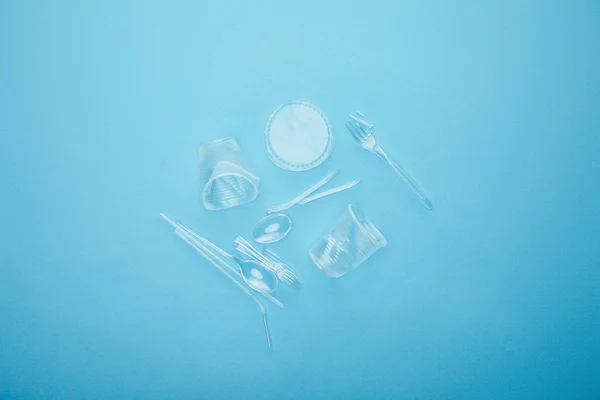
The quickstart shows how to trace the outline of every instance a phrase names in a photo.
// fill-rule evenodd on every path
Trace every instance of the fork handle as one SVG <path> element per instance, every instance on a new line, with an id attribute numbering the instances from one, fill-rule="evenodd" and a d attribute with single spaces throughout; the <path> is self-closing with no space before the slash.
<path id="1" fill-rule="evenodd" d="M 373 149 L 374 153 L 386 163 L 396 174 L 402 182 L 406 184 L 409 188 L 419 199 L 427 209 L 431 210 L 433 207 L 432 203 L 425 193 L 419 186 L 385 151 L 377 144 Z"/>

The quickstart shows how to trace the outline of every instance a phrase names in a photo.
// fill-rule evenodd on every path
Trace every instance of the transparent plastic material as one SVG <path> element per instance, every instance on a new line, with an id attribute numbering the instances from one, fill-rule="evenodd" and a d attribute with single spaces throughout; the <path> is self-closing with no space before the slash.
<path id="1" fill-rule="evenodd" d="M 292 199 L 282 204 L 272 206 L 267 209 L 267 213 L 278 213 L 286 210 L 298 204 L 306 204 L 315 200 L 334 194 L 347 190 L 357 185 L 361 180 L 357 179 L 318 193 L 314 193 L 333 179 L 339 171 L 339 168 L 330 172 L 320 180 L 310 187 Z"/>
<path id="2" fill-rule="evenodd" d="M 226 276 L 252 299 L 258 307 L 262 317 L 263 325 L 268 347 L 272 347 L 270 331 L 267 316 L 267 310 L 254 294 L 237 278 L 242 278 L 241 271 L 232 265 L 233 261 L 233 257 L 206 239 L 198 235 L 184 225 L 175 222 L 164 213 L 160 213 L 160 216 L 175 228 L 175 233 Z M 269 294 L 264 291 L 260 294 L 283 309 L 283 304 Z M 236 267 L 239 264 L 235 263 Z"/>
<path id="3" fill-rule="evenodd" d="M 309 254 L 314 264 L 329 277 L 337 278 L 356 268 L 378 250 L 387 245 L 387 240 L 366 216 L 355 206 L 350 204 L 345 212 L 341 217 L 332 231 L 318 240 L 310 249 Z"/>
<path id="4" fill-rule="evenodd" d="M 293 101 L 279 106 L 271 115 L 267 122 L 264 135 L 267 154 L 273 163 L 281 168 L 292 171 L 304 171 L 316 167 L 325 161 L 331 153 L 333 146 L 333 129 L 329 120 L 323 111 L 313 104 L 300 101 Z"/>
<path id="5" fill-rule="evenodd" d="M 257 242 L 263 244 L 274 243 L 284 238 L 289 233 L 292 228 L 292 221 L 286 214 L 269 214 L 256 223 L 253 228 L 253 239 Z"/>
<path id="6" fill-rule="evenodd" d="M 299 287 L 301 283 L 300 279 L 296 272 L 275 253 L 266 249 L 262 252 L 255 248 L 252 244 L 239 235 L 235 240 L 236 244 L 236 252 L 244 257 L 248 257 L 272 272 L 276 274 L 277 278 L 286 284 L 293 287 Z"/>
<path id="7" fill-rule="evenodd" d="M 209 210 L 222 210 L 250 202 L 256 198 L 258 194 L 259 177 L 254 173 L 250 165 L 244 157 L 238 144 L 235 139 L 229 137 L 205 144 L 200 150 L 201 166 L 205 183 L 202 194 L 204 206 Z"/>
<path id="8" fill-rule="evenodd" d="M 375 154 L 390 167 L 400 180 L 406 185 L 428 210 L 433 209 L 433 204 L 421 187 L 409 176 L 407 172 L 388 155 L 378 143 L 373 130 L 374 126 L 366 121 L 353 115 L 349 115 L 351 121 L 347 122 L 345 126 L 359 144 L 365 149 Z M 365 115 L 360 113 L 361 118 Z"/>

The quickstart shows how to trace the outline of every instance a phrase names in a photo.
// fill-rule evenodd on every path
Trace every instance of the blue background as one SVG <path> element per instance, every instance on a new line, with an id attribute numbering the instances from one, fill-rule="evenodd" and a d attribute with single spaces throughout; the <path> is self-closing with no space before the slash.
<path id="1" fill-rule="evenodd" d="M 600 399 L 600 161 L 600 3 L 596 1 L 438 1 L 298 2 L 14 1 L 0 1 L 0 218 L 0 397 L 14 399 L 383 398 L 412 399 Z M 251 301 L 182 242 L 158 216 L 159 211 L 170 213 L 228 250 L 236 233 L 247 235 L 268 206 L 285 200 L 334 167 L 342 168 L 337 183 L 358 177 L 364 182 L 344 194 L 290 210 L 295 226 L 289 237 L 272 247 L 295 264 L 307 283 L 298 294 L 285 293 L 286 309 L 269 308 L 275 350 L 267 351 L 258 313 Z M 327 113 L 335 129 L 335 148 L 327 163 L 306 173 L 285 172 L 272 165 L 263 150 L 262 133 L 267 117 L 276 106 L 290 100 L 311 100 Z M 197 148 L 208 140 L 234 135 L 262 178 L 260 198 L 248 205 L 221 212 L 207 212 L 201 205 Z M 386 236 L 390 244 L 359 269 L 338 280 L 329 279 L 311 265 L 306 251 L 330 227 L 350 201 L 360 206 Z M 377 159 L 357 146 L 343 128 L 347 113 L 359 108 L 375 123 L 379 141 L 423 186 L 435 203 L 434 211 L 427 212 Z"/>

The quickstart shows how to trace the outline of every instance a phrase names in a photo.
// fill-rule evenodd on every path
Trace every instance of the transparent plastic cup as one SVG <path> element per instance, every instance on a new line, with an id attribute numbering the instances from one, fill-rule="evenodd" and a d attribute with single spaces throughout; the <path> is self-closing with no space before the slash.
<path id="1" fill-rule="evenodd" d="M 318 240 L 309 251 L 313 263 L 329 277 L 337 278 L 356 268 L 377 251 L 387 245 L 387 240 L 366 216 L 355 206 L 350 204 L 331 232 Z"/>
<path id="2" fill-rule="evenodd" d="M 200 150 L 200 157 L 205 183 L 202 194 L 203 204 L 209 210 L 222 210 L 250 202 L 256 198 L 258 194 L 259 177 L 254 173 L 249 163 L 244 157 L 238 144 L 235 139 L 228 137 L 205 144 Z"/>

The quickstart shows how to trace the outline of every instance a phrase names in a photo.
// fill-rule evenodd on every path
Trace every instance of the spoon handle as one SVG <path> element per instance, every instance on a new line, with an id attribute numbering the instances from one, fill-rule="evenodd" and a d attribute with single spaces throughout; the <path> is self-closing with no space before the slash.
<path id="1" fill-rule="evenodd" d="M 203 244 L 198 243 L 198 239 L 203 240 L 203 242 L 212 248 L 216 251 L 221 250 L 220 254 L 223 253 L 230 257 L 230 255 L 209 241 L 196 234 L 188 228 L 184 231 L 178 227 L 174 232 L 185 241 L 192 246 L 195 250 L 212 263 L 210 257 L 220 263 L 219 265 L 228 269 L 228 272 L 233 274 L 242 280 L 243 278 L 239 270 L 231 265 L 230 262 L 235 262 L 232 258 L 228 263 L 212 253 L 210 249 L 204 248 Z M 264 297 L 280 308 L 284 308 L 284 304 L 269 293 L 259 293 Z M 217 267 L 223 272 L 226 272 L 221 268 Z M 242 284 L 243 288 L 246 289 L 248 288 Z M 194 238 L 190 236 L 194 234 Z"/>
<path id="2" fill-rule="evenodd" d="M 201 248 L 196 246 L 182 231 L 176 229 L 176 234 L 179 236 L 187 243 L 191 246 L 198 252 L 206 258 L 218 269 L 227 276 L 241 289 L 256 303 L 262 316 L 263 324 L 264 329 L 268 347 L 272 348 L 271 336 L 268 322 L 267 317 L 267 313 L 266 309 L 262 303 L 257 299 L 255 295 L 240 282 L 236 279 L 228 272 L 217 263 L 208 256 Z"/>
<path id="3" fill-rule="evenodd" d="M 203 248 L 194 238 L 189 236 L 192 234 L 196 237 L 202 238 L 186 227 L 183 227 L 169 218 L 163 212 L 159 215 L 175 228 L 175 233 L 193 248 L 226 276 L 243 291 L 247 294 L 258 307 L 262 317 L 264 329 L 268 347 L 272 349 L 272 344 L 269 326 L 267 318 L 267 311 L 264 306 L 248 288 L 230 273 L 235 273 L 239 279 L 240 272 L 230 270 L 234 268 L 223 262 L 208 249 Z M 283 304 L 269 294 L 262 294 L 268 299 L 283 309 Z M 224 264 L 230 271 L 224 268 Z"/>
<path id="4" fill-rule="evenodd" d="M 264 329 L 266 337 L 268 347 L 272 349 L 272 344 L 271 339 L 269 326 L 267 316 L 266 309 L 263 308 L 261 311 L 263 322 Z"/>
<path id="5" fill-rule="evenodd" d="M 179 224 L 181 229 L 188 233 L 188 234 L 212 249 L 218 253 L 224 258 L 229 260 L 233 260 L 233 256 L 222 249 L 207 239 L 197 234 L 185 225 Z"/>
<path id="6" fill-rule="evenodd" d="M 214 259 L 203 249 L 189 237 L 185 233 L 180 230 L 176 230 L 175 233 L 183 240 L 187 243 L 206 259 L 214 266 L 224 274 L 231 280 L 241 289 L 254 300 L 255 298 L 254 294 L 245 286 L 232 275 L 232 272 L 227 270 Z"/>

